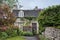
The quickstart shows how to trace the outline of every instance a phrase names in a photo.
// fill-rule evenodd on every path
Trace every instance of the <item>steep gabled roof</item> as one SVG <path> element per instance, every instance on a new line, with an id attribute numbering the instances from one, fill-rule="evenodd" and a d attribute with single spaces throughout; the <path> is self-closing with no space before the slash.
<path id="1" fill-rule="evenodd" d="M 41 10 L 42 9 L 38 9 L 38 10 L 21 10 L 23 11 L 24 13 L 24 17 L 38 17 L 39 13 Z M 14 10 L 13 11 L 16 15 L 17 17 L 19 12 L 20 11 L 22 11 L 20 10 Z"/>
<path id="2" fill-rule="evenodd" d="M 42 10 L 23 10 L 24 12 L 24 17 L 36 17 L 40 14 L 38 13 Z"/>

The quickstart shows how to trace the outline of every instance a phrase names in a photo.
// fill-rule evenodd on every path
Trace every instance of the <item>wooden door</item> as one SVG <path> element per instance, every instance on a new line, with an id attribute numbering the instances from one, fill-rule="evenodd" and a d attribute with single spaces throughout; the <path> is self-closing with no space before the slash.
<path id="1" fill-rule="evenodd" d="M 32 31 L 34 35 L 37 33 L 37 23 L 32 23 Z"/>

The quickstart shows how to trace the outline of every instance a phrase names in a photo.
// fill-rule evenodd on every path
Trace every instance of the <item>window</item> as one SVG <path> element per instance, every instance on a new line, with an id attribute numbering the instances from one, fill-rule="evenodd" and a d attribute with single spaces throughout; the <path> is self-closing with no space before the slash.
<path id="1" fill-rule="evenodd" d="M 24 17 L 24 12 L 22 11 L 20 11 L 18 15 L 18 17 Z"/>

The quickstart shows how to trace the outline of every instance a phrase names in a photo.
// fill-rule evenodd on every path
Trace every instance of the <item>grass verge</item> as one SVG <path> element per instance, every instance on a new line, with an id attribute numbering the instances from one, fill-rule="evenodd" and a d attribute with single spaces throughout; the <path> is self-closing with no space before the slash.
<path id="1" fill-rule="evenodd" d="M 25 40 L 24 37 L 16 36 L 18 37 L 14 37 L 8 38 L 5 40 Z"/>

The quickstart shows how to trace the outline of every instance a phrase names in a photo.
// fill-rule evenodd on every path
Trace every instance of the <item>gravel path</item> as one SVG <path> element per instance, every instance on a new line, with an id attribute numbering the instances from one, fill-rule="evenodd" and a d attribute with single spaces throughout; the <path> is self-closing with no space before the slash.
<path id="1" fill-rule="evenodd" d="M 38 39 L 34 36 L 35 37 L 23 37 L 27 40 L 36 40 Z"/>

